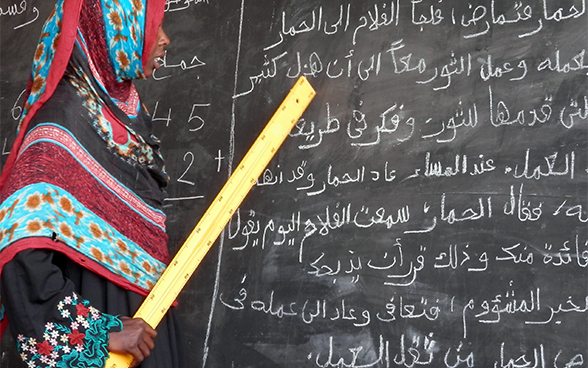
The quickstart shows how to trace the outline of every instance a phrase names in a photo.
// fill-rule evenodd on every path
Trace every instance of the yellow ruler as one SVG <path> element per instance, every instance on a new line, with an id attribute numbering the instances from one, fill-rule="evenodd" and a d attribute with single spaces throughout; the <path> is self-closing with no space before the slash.
<path id="1" fill-rule="evenodd" d="M 314 90 L 305 77 L 301 77 L 292 89 L 221 190 L 177 253 L 134 316 L 145 320 L 153 329 L 157 326 L 176 298 L 218 237 L 289 133 L 316 94 Z M 112 353 L 106 362 L 105 368 L 128 368 L 132 362 L 132 356 Z"/>

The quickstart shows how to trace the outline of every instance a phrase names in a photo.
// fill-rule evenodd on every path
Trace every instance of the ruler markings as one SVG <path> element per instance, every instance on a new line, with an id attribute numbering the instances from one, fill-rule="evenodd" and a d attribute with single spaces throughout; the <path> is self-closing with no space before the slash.
<path id="1" fill-rule="evenodd" d="M 143 319 L 151 326 L 155 328 L 176 299 L 180 292 L 214 243 L 236 210 L 244 199 L 291 130 L 314 97 L 315 91 L 305 78 L 301 76 L 238 166 L 237 170 L 233 173 L 175 256 L 134 316 Z M 132 362 L 132 357 L 128 355 L 111 353 L 104 368 L 128 368 Z"/>

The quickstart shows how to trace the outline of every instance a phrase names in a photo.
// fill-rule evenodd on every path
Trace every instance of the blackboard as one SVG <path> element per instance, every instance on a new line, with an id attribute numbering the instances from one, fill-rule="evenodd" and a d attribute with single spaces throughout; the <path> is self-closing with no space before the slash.
<path id="1" fill-rule="evenodd" d="M 146 106 L 152 113 L 171 177 L 166 208 L 172 249 L 181 244 L 300 74 L 308 77 L 318 94 L 182 294 L 179 305 L 194 367 L 498 367 L 588 367 L 588 76 L 588 18 L 585 0 L 387 0 L 383 1 L 235 0 L 168 0 L 165 27 L 172 41 L 163 68 L 154 73 L 155 80 L 138 83 Z M 0 140 L 3 161 L 10 146 L 35 41 L 50 5 L 40 0 L 1 0 Z M 9 353 L 2 356 L 2 366 L 11 366 Z"/>

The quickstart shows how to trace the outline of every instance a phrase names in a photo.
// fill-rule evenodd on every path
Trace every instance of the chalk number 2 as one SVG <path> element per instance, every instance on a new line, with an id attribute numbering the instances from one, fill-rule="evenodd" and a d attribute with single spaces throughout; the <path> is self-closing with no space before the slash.
<path id="1" fill-rule="evenodd" d="M 184 178 L 192 166 L 194 162 L 195 158 L 194 154 L 191 152 L 186 152 L 186 153 L 183 158 L 183 161 L 186 162 L 188 157 L 189 157 L 189 162 L 188 166 L 180 176 L 177 180 L 178 182 L 187 184 L 191 185 L 195 185 L 195 183 L 191 181 L 185 180 Z"/>

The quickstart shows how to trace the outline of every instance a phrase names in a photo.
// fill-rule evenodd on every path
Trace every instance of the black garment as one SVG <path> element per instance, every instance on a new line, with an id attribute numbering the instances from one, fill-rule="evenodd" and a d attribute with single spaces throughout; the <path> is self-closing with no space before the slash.
<path id="1" fill-rule="evenodd" d="M 55 317 L 56 304 L 74 292 L 90 302 L 91 306 L 102 312 L 116 316 L 132 316 L 145 298 L 137 294 L 119 287 L 102 277 L 82 267 L 60 253 L 45 249 L 31 249 L 20 252 L 8 263 L 4 266 L 1 277 L 1 294 L 11 296 L 4 301 L 11 332 L 16 340 L 19 333 L 28 336 L 39 336 L 43 334 L 49 316 Z M 155 341 L 155 347 L 151 354 L 139 367 L 144 368 L 186 368 L 184 342 L 181 332 L 180 323 L 173 307 L 156 328 L 158 335 Z"/>

